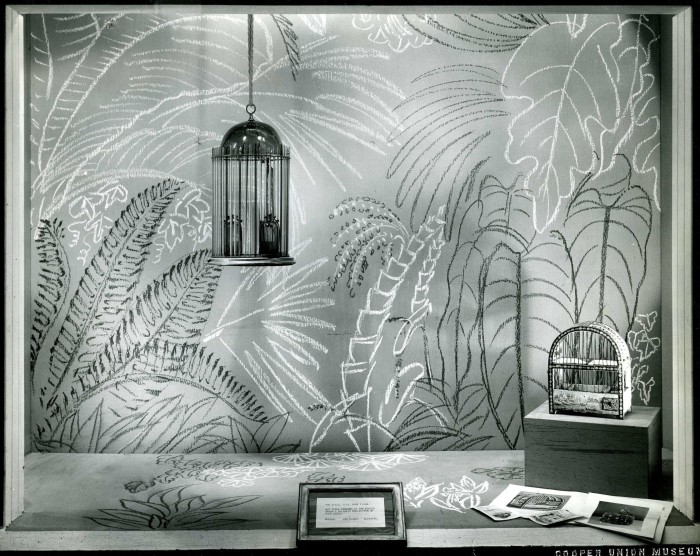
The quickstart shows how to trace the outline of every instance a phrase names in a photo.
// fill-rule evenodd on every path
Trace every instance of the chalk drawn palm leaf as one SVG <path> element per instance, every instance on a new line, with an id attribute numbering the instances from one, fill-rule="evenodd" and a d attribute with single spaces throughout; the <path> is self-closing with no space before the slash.
<path id="1" fill-rule="evenodd" d="M 558 213 L 563 199 L 569 197 L 576 186 L 587 173 L 607 169 L 613 162 L 613 157 L 629 141 L 631 151 L 649 150 L 658 129 L 643 113 L 648 102 L 652 81 L 646 70 L 650 59 L 649 50 L 656 37 L 644 40 L 641 35 L 647 33 L 647 25 L 640 19 L 619 19 L 597 25 L 589 23 L 579 34 L 571 35 L 569 23 L 563 21 L 538 29 L 531 34 L 514 53 L 503 74 L 503 95 L 520 108 L 508 127 L 508 141 L 505 152 L 508 161 L 526 170 L 525 186 L 534 196 L 534 224 L 539 233 L 551 225 Z M 547 53 L 546 60 L 533 56 L 533 52 Z M 648 156 L 638 156 L 647 171 Z M 554 49 L 549 47 L 554 41 L 564 46 Z"/>
<path id="2" fill-rule="evenodd" d="M 314 403 L 328 404 L 328 400 L 315 384 L 310 375 L 320 370 L 318 355 L 327 353 L 328 348 L 312 335 L 315 330 L 334 330 L 334 325 L 316 314 L 333 305 L 335 301 L 322 293 L 328 283 L 317 276 L 327 261 L 326 257 L 288 267 L 247 269 L 240 284 L 231 297 L 216 325 L 204 338 L 205 343 L 217 338 L 277 411 L 282 415 L 292 411 L 313 421 L 307 407 Z M 297 257 L 311 242 L 307 240 L 289 252 Z M 237 330 L 235 349 L 223 332 Z"/>
<path id="3" fill-rule="evenodd" d="M 151 16 L 140 19 L 139 23 L 123 14 L 109 16 L 90 14 L 78 14 L 66 17 L 45 17 L 42 21 L 44 30 L 41 43 L 50 58 L 50 70 L 57 70 L 57 63 L 68 61 L 61 66 L 68 68 L 68 74 L 60 84 L 54 85 L 58 92 L 48 101 L 46 114 L 38 114 L 38 120 L 44 122 L 38 138 L 37 175 L 33 185 L 33 193 L 53 190 L 52 203 L 60 202 L 60 198 L 67 194 L 75 175 L 70 175 L 69 168 L 79 162 L 92 143 L 88 135 L 76 142 L 76 126 L 80 126 L 80 119 L 93 91 L 124 53 L 144 36 L 153 32 L 164 21 L 159 16 Z M 132 36 L 122 30 L 127 24 L 139 27 Z M 52 78 L 57 76 L 57 71 L 52 71 Z"/>
<path id="4" fill-rule="evenodd" d="M 237 112 L 244 118 L 247 101 L 247 49 L 244 17 L 210 14 L 163 19 L 158 17 L 135 20 L 125 17 L 114 20 L 112 27 L 104 27 L 90 48 L 90 57 L 100 57 L 100 66 L 84 72 L 78 65 L 73 71 L 78 82 L 67 81 L 69 89 L 77 93 L 64 110 L 71 110 L 57 137 L 53 138 L 49 163 L 41 162 L 32 193 L 45 199 L 38 217 L 48 218 L 67 202 L 113 179 L 128 180 L 137 177 L 194 179 L 193 166 L 206 164 L 212 146 L 217 146 L 225 129 L 235 122 Z M 323 135 L 328 129 L 381 154 L 379 146 L 396 122 L 382 96 L 389 94 L 401 100 L 401 91 L 380 74 L 361 65 L 386 55 L 377 52 L 329 47 L 336 37 L 322 38 L 307 45 L 297 45 L 291 23 L 282 16 L 256 17 L 255 96 L 267 98 L 264 111 L 261 106 L 256 116 L 275 125 L 286 144 L 293 145 L 299 160 L 313 160 L 342 188 L 345 180 L 338 167 L 358 176 L 360 170 Z M 266 89 L 272 73 L 287 71 L 289 59 L 295 72 L 305 72 L 305 79 L 333 84 L 337 89 L 322 95 L 287 95 Z M 130 77 L 118 91 L 107 77 L 113 73 Z M 300 168 L 312 182 L 317 174 L 304 165 Z M 230 117 L 221 119 L 221 107 L 232 108 Z M 275 40 L 278 25 L 283 41 Z M 207 44 L 202 44 L 202 35 L 207 35 Z M 37 114 L 37 122 L 45 117 Z"/>
<path id="5" fill-rule="evenodd" d="M 55 220 L 51 222 L 42 219 L 39 224 L 37 230 L 36 248 L 38 256 L 37 287 L 36 293 L 33 297 L 30 354 L 30 370 L 33 382 L 34 367 L 40 350 L 48 332 L 65 302 L 68 288 L 70 283 L 70 271 L 65 250 L 62 244 L 63 232 L 62 223 Z"/>
<path id="6" fill-rule="evenodd" d="M 642 187 L 631 184 L 632 172 L 630 161 L 623 155 L 619 155 L 609 171 L 584 180 L 574 193 L 568 209 L 563 232 L 570 252 L 578 293 L 578 313 L 583 320 L 597 320 L 613 326 L 624 336 L 633 325 L 639 302 L 639 293 L 647 273 L 647 249 L 652 227 L 652 205 L 650 197 Z"/>
<path id="7" fill-rule="evenodd" d="M 392 112 L 391 106 L 405 97 L 402 90 L 379 70 L 369 69 L 370 65 L 389 65 L 389 56 L 380 50 L 340 46 L 335 45 L 337 37 L 326 37 L 300 47 L 299 76 L 318 90 L 323 90 L 322 94 L 284 95 L 261 86 L 258 95 L 265 97 L 285 97 L 294 102 L 295 107 L 281 106 L 277 112 L 267 109 L 261 113 L 277 128 L 286 143 L 291 145 L 292 156 L 299 161 L 307 181 L 316 185 L 319 173 L 313 171 L 312 162 L 342 190 L 346 190 L 345 182 L 349 179 L 362 179 L 361 167 L 347 154 L 336 147 L 333 137 L 350 141 L 367 152 L 382 156 L 387 153 L 384 146 L 391 131 L 397 124 L 397 118 Z"/>
<path id="8" fill-rule="evenodd" d="M 438 201 L 446 204 L 447 238 L 451 239 L 457 212 L 464 201 L 467 193 L 468 169 L 476 165 L 478 161 L 488 156 L 486 139 L 491 135 L 490 127 L 493 121 L 508 115 L 503 106 L 503 99 L 499 93 L 500 80 L 496 72 L 490 68 L 468 64 L 455 64 L 431 70 L 414 79 L 417 89 L 396 107 L 397 112 L 406 114 L 389 138 L 402 144 L 387 170 L 387 177 L 400 176 L 401 181 L 397 191 L 396 202 L 398 206 L 408 205 L 411 210 L 411 227 L 417 227 L 430 214 L 437 210 Z"/>
<path id="9" fill-rule="evenodd" d="M 170 19 L 155 15 L 139 18 L 122 15 L 99 21 L 100 28 L 72 67 L 68 66 L 69 75 L 49 102 L 54 104 L 47 114 L 38 112 L 35 119 L 46 122 L 38 140 L 39 153 L 46 151 L 45 161 L 40 158 L 32 190 L 32 195 L 45 196 L 40 216 L 47 217 L 81 194 L 110 180 L 140 177 L 165 178 L 176 174 L 158 169 L 167 155 L 185 165 L 194 156 L 190 144 L 198 145 L 198 128 L 192 125 L 172 126 L 156 119 L 170 115 L 178 109 L 185 110 L 208 96 L 226 94 L 243 87 L 244 73 L 230 64 L 208 58 L 202 49 L 183 47 L 181 43 L 195 45 L 206 27 L 200 23 L 205 20 L 212 22 L 229 21 L 235 27 L 244 27 L 244 19 L 225 16 L 188 16 Z M 224 52 L 232 50 L 231 45 L 245 46 L 245 36 L 225 31 L 212 34 Z M 131 77 L 118 89 L 109 76 L 125 71 Z M 214 63 L 217 69 L 202 80 L 200 69 Z M 161 48 L 158 42 L 165 35 L 170 46 Z M 57 25 L 56 18 L 48 18 L 48 26 Z M 236 55 L 243 67 L 244 58 L 242 53 Z M 172 40 L 174 34 L 179 34 L 178 40 Z M 242 81 L 231 84 L 232 78 Z M 54 52 L 54 67 L 58 61 Z"/>
<path id="10" fill-rule="evenodd" d="M 457 14 L 422 14 L 420 15 L 404 15 L 403 19 L 414 30 L 438 44 L 455 49 L 470 52 L 502 52 L 514 50 L 532 32 L 538 28 L 549 23 L 542 14 L 481 14 L 477 15 Z"/>
<path id="11" fill-rule="evenodd" d="M 167 181 L 151 187 L 134 197 L 116 221 L 103 241 L 100 249 L 87 267 L 71 300 L 68 311 L 58 335 L 50 351 L 49 370 L 39 390 L 44 409 L 50 409 L 79 373 L 84 372 L 107 339 L 112 333 L 134 296 L 136 284 L 141 274 L 152 237 L 167 207 L 179 190 L 180 184 L 171 181 Z"/>

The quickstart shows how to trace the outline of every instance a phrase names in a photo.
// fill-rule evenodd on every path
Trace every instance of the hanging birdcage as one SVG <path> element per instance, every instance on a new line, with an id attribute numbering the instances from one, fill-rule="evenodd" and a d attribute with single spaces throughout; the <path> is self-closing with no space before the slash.
<path id="1" fill-rule="evenodd" d="M 251 119 L 231 128 L 225 136 L 220 146 L 212 149 L 213 193 L 213 261 L 220 264 L 239 265 L 273 265 L 294 264 L 294 259 L 288 256 L 288 209 L 289 149 L 283 145 L 274 129 L 268 125 Z"/>
<path id="2" fill-rule="evenodd" d="M 242 265 L 246 266 L 294 264 L 294 259 L 288 255 L 288 230 L 289 208 L 288 198 L 290 157 L 289 148 L 283 145 L 276 131 L 270 125 L 254 120 L 255 106 L 252 101 L 252 91 L 253 15 L 248 15 L 249 66 L 249 103 L 246 109 L 249 119 L 228 129 L 219 147 L 212 148 L 213 201 L 212 222 L 212 262 L 224 265 Z"/>

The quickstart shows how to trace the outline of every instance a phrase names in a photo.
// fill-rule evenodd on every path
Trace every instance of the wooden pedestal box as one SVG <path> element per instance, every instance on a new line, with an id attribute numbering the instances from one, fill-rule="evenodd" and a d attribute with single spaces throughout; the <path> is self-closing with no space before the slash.
<path id="1" fill-rule="evenodd" d="M 525 485 L 552 489 L 602 493 L 610 495 L 651 498 L 655 484 L 659 477 L 661 459 L 661 418 L 659 408 L 636 406 L 621 420 L 602 417 L 592 417 L 549 413 L 548 401 L 525 417 Z"/>

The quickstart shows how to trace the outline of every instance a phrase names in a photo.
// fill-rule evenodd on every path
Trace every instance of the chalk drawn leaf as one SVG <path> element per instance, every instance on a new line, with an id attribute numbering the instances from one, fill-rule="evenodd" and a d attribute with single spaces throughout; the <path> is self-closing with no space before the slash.
<path id="1" fill-rule="evenodd" d="M 563 199 L 568 198 L 579 182 L 589 173 L 608 169 L 614 162 L 614 157 L 632 140 L 630 156 L 640 148 L 640 144 L 649 142 L 658 131 L 654 123 L 642 115 L 649 99 L 652 82 L 645 69 L 650 62 L 649 48 L 656 38 L 645 41 L 641 36 L 648 26 L 640 19 L 619 19 L 595 26 L 590 21 L 583 31 L 575 37 L 571 36 L 569 22 L 563 21 L 535 30 L 513 54 L 502 77 L 504 97 L 521 107 L 509 124 L 505 154 L 507 161 L 526 170 L 525 185 L 535 199 L 533 215 L 535 229 L 540 233 L 551 225 L 559 212 Z M 552 48 L 548 46 L 557 41 L 565 47 Z M 532 52 L 543 52 L 548 57 L 532 56 Z M 645 171 L 650 171 L 643 155 Z M 643 128 L 635 135 L 636 128 Z"/>
<path id="2" fill-rule="evenodd" d="M 167 181 L 147 189 L 132 199 L 103 240 L 101 248 L 88 265 L 71 300 L 68 311 L 58 335 L 50 351 L 49 371 L 39 391 L 44 410 L 51 411 L 70 391 L 72 382 L 79 372 L 83 372 L 115 328 L 131 301 L 149 249 L 150 240 L 167 207 L 179 189 L 180 184 L 171 181 Z"/>
<path id="3" fill-rule="evenodd" d="M 300 14 L 300 18 L 306 25 L 306 26 L 316 34 L 323 36 L 326 34 L 327 22 L 327 16 L 324 14 Z"/>
<path id="4" fill-rule="evenodd" d="M 316 312 L 332 306 L 335 301 L 322 293 L 327 283 L 318 279 L 317 272 L 322 268 L 327 259 L 322 258 L 293 266 L 250 269 L 232 295 L 215 328 L 204 337 L 204 343 L 218 337 L 221 343 L 233 356 L 235 361 L 249 376 L 279 414 L 292 412 L 313 421 L 313 417 L 308 410 L 309 405 L 316 403 L 327 405 L 328 401 L 308 374 L 319 367 L 318 354 L 326 353 L 329 349 L 312 335 L 313 330 L 334 330 L 334 324 L 316 316 Z M 231 327 L 236 327 L 236 349 L 222 333 Z M 267 332 L 261 337 L 260 330 Z"/>
<path id="5" fill-rule="evenodd" d="M 546 369 L 547 341 L 573 321 L 574 282 L 569 278 L 570 266 L 562 241 L 554 236 L 538 237 L 531 225 L 532 201 L 516 180 L 505 186 L 493 175 L 478 178 L 482 165 L 477 165 L 469 178 L 464 208 L 455 224 L 456 239 L 448 266 L 447 300 L 437 326 L 438 364 L 433 366 L 432 378 L 420 381 L 413 396 L 414 405 L 397 432 L 390 449 L 466 449 L 502 441 L 512 449 L 520 438 L 526 399 L 542 397 L 547 377 L 524 372 L 526 366 Z"/>
<path id="6" fill-rule="evenodd" d="M 542 14 L 481 14 L 477 15 L 457 14 L 418 14 L 402 16 L 405 22 L 415 31 L 439 45 L 463 51 L 474 52 L 501 52 L 510 51 L 518 47 L 529 34 L 540 27 L 548 25 L 547 19 Z"/>
<path id="7" fill-rule="evenodd" d="M 76 122 L 79 118 L 81 108 L 85 106 L 93 90 L 125 52 L 129 50 L 139 39 L 153 31 L 162 21 L 157 15 L 140 19 L 142 27 L 137 30 L 132 28 L 133 36 L 123 30 L 125 20 L 132 22 L 124 13 L 111 16 L 91 14 L 77 14 L 66 16 L 56 16 L 46 19 L 48 41 L 56 52 L 60 51 L 61 55 L 54 54 L 55 62 L 66 60 L 75 61 L 69 68 L 69 74 L 59 87 L 47 113 L 40 115 L 43 124 L 38 140 L 37 165 L 39 171 L 32 187 L 35 192 L 46 192 L 54 188 L 53 201 L 59 200 L 71 187 L 75 177 L 66 172 L 65 159 L 70 157 Z"/>
<path id="8" fill-rule="evenodd" d="M 631 185 L 632 169 L 627 156 L 618 155 L 612 168 L 605 173 L 583 180 L 572 196 L 567 212 L 563 231 L 571 253 L 579 295 L 578 302 L 578 313 L 583 320 L 597 320 L 611 325 L 624 336 L 634 323 L 639 300 L 640 290 L 647 273 L 647 249 L 652 227 L 652 206 L 650 197 L 641 186 Z"/>
<path id="9" fill-rule="evenodd" d="M 56 220 L 51 221 L 41 220 L 37 228 L 36 248 L 38 259 L 38 269 L 35 273 L 37 278 L 36 293 L 33 297 L 32 306 L 32 319 L 30 353 L 30 371 L 33 384 L 34 368 L 40 350 L 46 337 L 56 318 L 66 300 L 67 291 L 70 283 L 70 268 L 67 261 L 67 256 L 62 243 L 64 232 L 61 222 Z"/>
<path id="10" fill-rule="evenodd" d="M 644 331 L 650 333 L 656 322 L 658 315 L 657 311 L 653 311 L 647 314 L 641 314 L 636 316 L 635 321 L 639 323 Z"/>
<path id="11" fill-rule="evenodd" d="M 585 28 L 587 23 L 588 14 L 567 14 L 566 17 L 567 26 L 570 34 L 572 38 L 576 38 Z"/>

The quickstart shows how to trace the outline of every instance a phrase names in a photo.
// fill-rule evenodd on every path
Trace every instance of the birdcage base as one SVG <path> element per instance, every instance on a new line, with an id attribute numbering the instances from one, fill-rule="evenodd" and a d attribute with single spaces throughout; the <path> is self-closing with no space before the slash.
<path id="1" fill-rule="evenodd" d="M 629 407 L 624 411 L 620 412 L 621 397 L 616 393 L 591 392 L 575 390 L 557 389 L 553 389 L 551 404 L 552 413 L 571 413 L 595 416 L 610 417 L 622 419 L 624 414 L 629 411 Z M 583 386 L 577 385 L 578 389 Z"/>
<path id="2" fill-rule="evenodd" d="M 279 257 L 255 256 L 223 257 L 211 256 L 210 261 L 214 264 L 225 266 L 278 266 L 295 264 L 294 258 L 289 256 Z"/>

